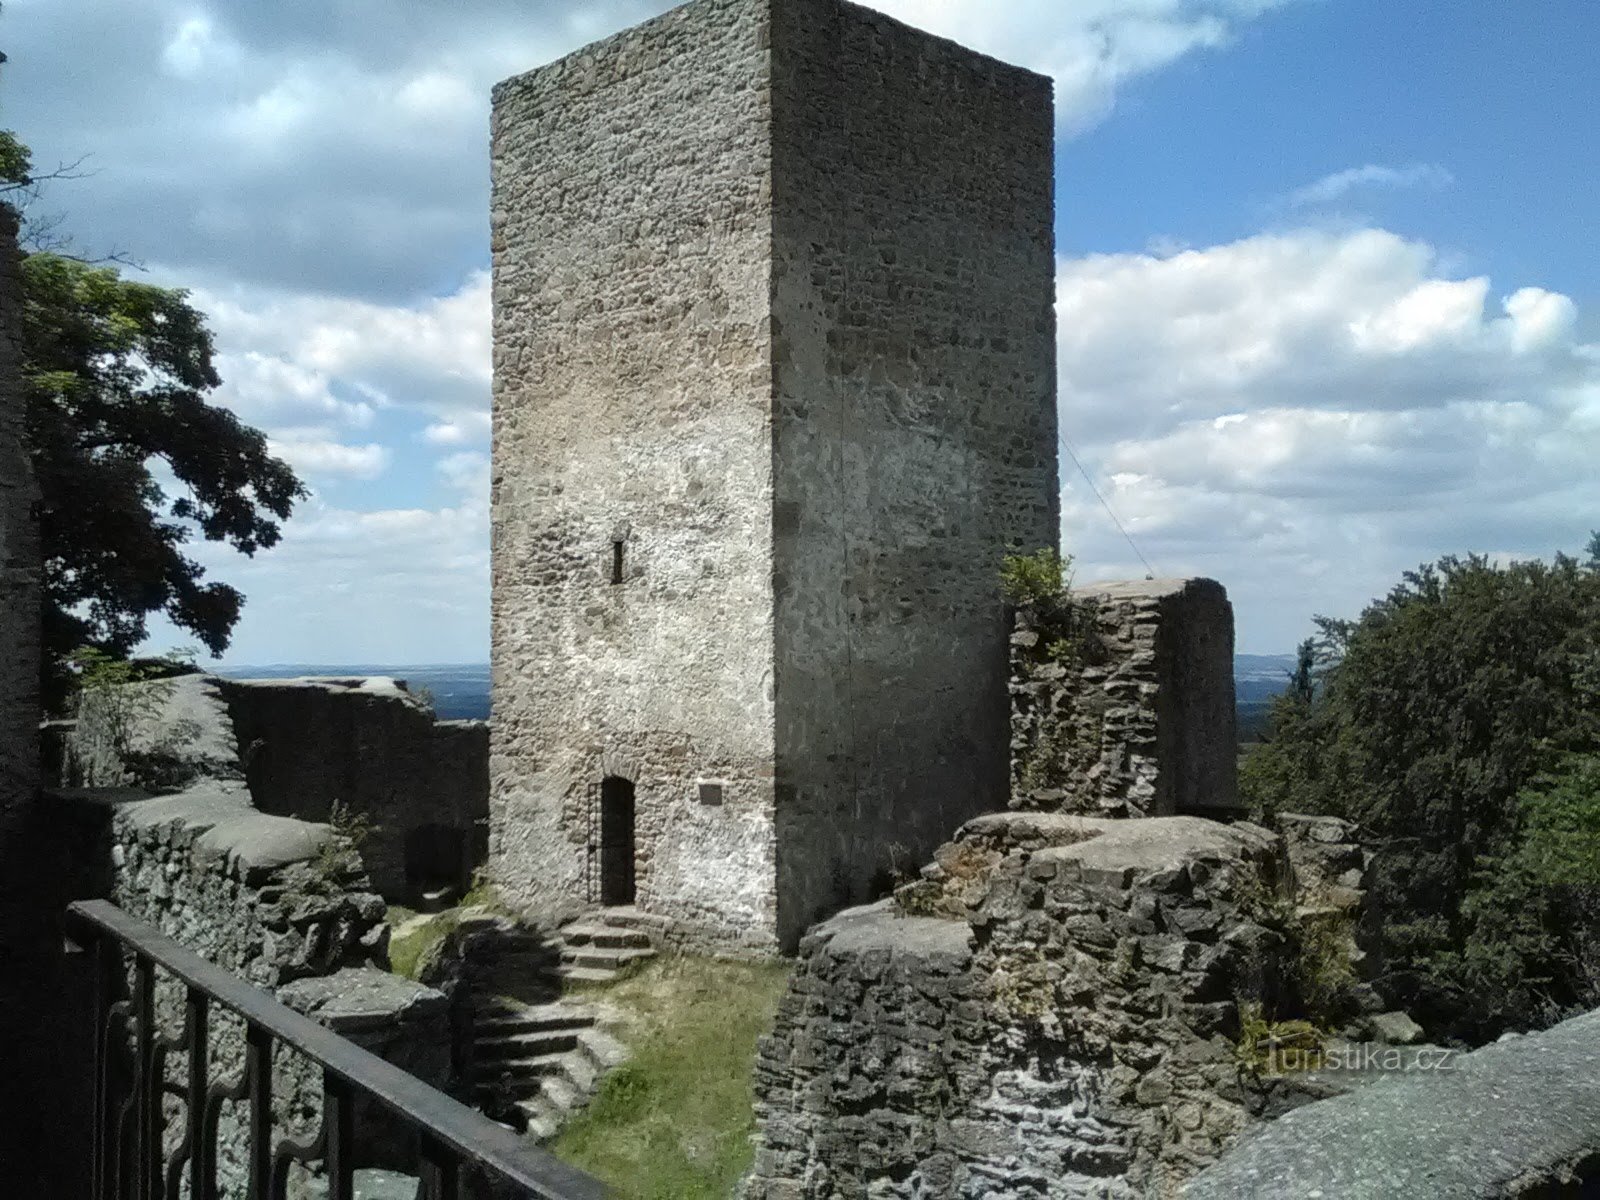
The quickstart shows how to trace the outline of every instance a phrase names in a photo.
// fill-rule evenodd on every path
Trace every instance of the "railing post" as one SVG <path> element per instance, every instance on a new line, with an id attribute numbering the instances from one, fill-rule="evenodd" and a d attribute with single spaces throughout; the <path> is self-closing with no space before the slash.
<path id="1" fill-rule="evenodd" d="M 249 1200 L 267 1200 L 272 1178 L 272 1129 L 271 1096 L 273 1039 L 269 1032 L 252 1023 L 247 1027 L 246 1044 L 246 1078 L 250 1119 L 249 1174 Z"/>
<path id="2" fill-rule="evenodd" d="M 459 1200 L 459 1159 L 455 1152 L 424 1133 L 420 1140 L 420 1151 L 421 1185 L 419 1189 L 419 1200 Z"/>
<path id="3" fill-rule="evenodd" d="M 204 1112 L 206 1103 L 209 1062 L 208 999 L 204 992 L 191 985 L 187 989 L 188 1074 L 187 1103 L 187 1142 L 191 1200 L 201 1200 L 206 1194 L 205 1173 L 206 1157 L 201 1148 Z"/>
<path id="4" fill-rule="evenodd" d="M 136 1066 L 134 1076 L 135 1104 L 134 1197 L 138 1200 L 158 1200 L 161 1156 L 161 1083 L 156 1062 L 153 994 L 154 966 L 145 954 L 135 953 Z"/>
<path id="5" fill-rule="evenodd" d="M 354 1094 L 349 1084 L 333 1072 L 324 1070 L 323 1127 L 325 1138 L 325 1167 L 328 1178 L 328 1200 L 353 1200 L 354 1147 L 353 1142 Z"/>
<path id="6" fill-rule="evenodd" d="M 92 1156 L 93 1184 L 96 1200 L 115 1200 L 115 1173 L 116 1155 L 114 1131 L 115 1092 L 113 1028 L 117 1018 L 117 992 L 122 968 L 121 957 L 115 942 L 101 931 L 96 931 L 94 946 L 96 996 L 93 1033 L 95 1040 L 93 1069 Z"/>

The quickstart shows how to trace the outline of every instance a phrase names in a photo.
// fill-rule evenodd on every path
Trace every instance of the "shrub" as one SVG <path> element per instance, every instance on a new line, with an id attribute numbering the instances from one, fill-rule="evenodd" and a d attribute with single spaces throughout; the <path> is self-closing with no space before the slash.
<path id="1" fill-rule="evenodd" d="M 1571 805 L 1525 814 L 1525 790 L 1567 752 L 1590 752 L 1600 743 L 1600 671 L 1593 648 L 1600 639 L 1600 545 L 1596 537 L 1587 562 L 1558 554 L 1554 561 L 1494 564 L 1482 556 L 1448 557 L 1412 572 L 1353 622 L 1317 618 L 1316 670 L 1275 707 L 1267 740 L 1249 756 L 1240 785 L 1254 809 L 1331 813 L 1354 819 L 1384 846 L 1371 900 L 1382 915 L 1379 985 L 1388 1002 L 1409 1007 L 1434 1035 L 1483 1036 L 1524 1020 L 1529 989 L 1486 986 L 1520 968 L 1549 998 L 1572 994 L 1575 966 L 1548 933 L 1552 906 L 1571 908 L 1549 870 L 1589 870 L 1586 849 L 1559 849 L 1582 824 Z"/>

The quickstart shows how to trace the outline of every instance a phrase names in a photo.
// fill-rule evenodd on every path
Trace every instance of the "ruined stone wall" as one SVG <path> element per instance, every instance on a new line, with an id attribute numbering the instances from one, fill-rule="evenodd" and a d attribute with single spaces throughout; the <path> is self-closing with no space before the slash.
<path id="1" fill-rule="evenodd" d="M 482 863 L 488 813 L 488 728 L 479 721 L 440 721 L 402 686 L 386 679 L 311 679 L 291 680 L 220 680 L 254 803 L 262 811 L 314 821 L 328 820 L 336 802 L 347 812 L 364 817 L 369 827 L 361 843 L 362 858 L 377 890 L 387 897 L 414 899 L 422 889 L 453 883 L 460 893 L 470 885 L 473 867 Z"/>
<path id="2" fill-rule="evenodd" d="M 766 4 L 748 0 L 701 0 L 496 87 L 492 128 L 494 339 L 492 871 L 508 899 L 543 916 L 598 899 L 590 852 L 601 779 L 621 775 L 636 784 L 638 902 L 703 931 L 706 940 L 771 947 L 774 937 L 770 292 L 771 188 Z M 701 803 L 701 780 L 721 782 L 719 803 Z M 618 542 L 623 582 L 612 583 Z"/>
<path id="3" fill-rule="evenodd" d="M 149 922 L 181 944 L 431 1083 L 449 1087 L 450 1033 L 444 995 L 388 973 L 386 905 L 371 889 L 359 857 L 339 843 L 327 826 L 256 812 L 241 784 L 207 782 L 185 792 L 153 799 L 124 793 L 99 799 L 111 805 L 104 849 L 110 864 L 108 897 L 127 913 Z M 282 1046 L 274 1053 L 273 1116 L 279 1130 L 300 1136 L 315 1129 L 321 1110 L 321 1070 Z M 412 1141 L 379 1107 L 362 1104 L 357 1115 L 362 1163 L 410 1169 L 415 1163 Z M 218 1135 L 218 1170 L 223 1194 L 243 1194 L 249 1133 L 243 1105 L 224 1104 Z M 215 1006 L 209 1019 L 213 1078 L 234 1077 L 244 1059 L 243 1023 Z M 158 971 L 155 993 L 157 1020 L 162 1030 L 175 1033 L 183 1028 L 182 988 Z M 181 1089 L 187 1068 L 185 1054 L 168 1057 L 167 1078 Z M 182 1126 L 175 1111 L 167 1142 L 178 1138 Z"/>
<path id="4" fill-rule="evenodd" d="M 1102 584 L 1072 591 L 1069 604 L 1056 614 L 1035 609 L 1020 611 L 1011 639 L 1011 806 L 1109 816 L 1147 816 L 1189 812 L 1232 812 L 1237 800 L 1232 608 L 1221 585 L 1206 578 Z"/>
<path id="5" fill-rule="evenodd" d="M 966 818 L 1005 803 L 1006 638 L 997 580 L 1006 547 L 1054 547 L 1058 539 L 1053 221 L 1053 110 L 1050 81 L 839 0 L 772 3 L 772 103 L 774 478 L 780 928 L 787 946 L 817 917 L 868 898 L 892 872 L 894 859 L 918 862 Z"/>
<path id="6" fill-rule="evenodd" d="M 415 902 L 422 890 L 452 885 L 461 893 L 470 885 L 473 868 L 484 862 L 488 801 L 488 729 L 483 721 L 438 721 L 402 684 L 384 677 L 238 680 L 195 674 L 86 694 L 80 701 L 78 719 L 65 737 L 62 786 L 136 786 L 153 790 L 185 787 L 200 779 L 245 781 L 256 810 L 273 815 L 326 823 L 337 808 L 365 826 L 360 851 L 376 891 L 393 900 Z"/>
<path id="7" fill-rule="evenodd" d="M 1046 814 L 995 814 L 969 822 L 917 881 L 888 901 L 841 914 L 808 933 L 772 1036 L 762 1040 L 756 1074 L 758 1145 L 747 1196 L 766 1198 L 1134 1197 L 1171 1195 L 1180 1182 L 1217 1156 L 1247 1122 L 1257 1102 L 1238 1066 L 1239 1001 L 1272 1004 L 1281 989 L 1282 941 L 1257 920 L 1265 898 L 1283 893 L 1288 873 L 1280 841 L 1260 828 L 1182 817 L 1129 821 Z"/>

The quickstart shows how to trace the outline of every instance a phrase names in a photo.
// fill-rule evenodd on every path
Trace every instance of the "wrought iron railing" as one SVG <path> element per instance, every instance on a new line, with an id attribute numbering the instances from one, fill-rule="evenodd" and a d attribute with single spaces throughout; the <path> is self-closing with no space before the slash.
<path id="1" fill-rule="evenodd" d="M 224 1102 L 241 1104 L 247 1115 L 246 1195 L 251 1200 L 283 1200 L 292 1163 L 322 1167 L 329 1200 L 353 1200 L 357 1102 L 373 1101 L 414 1134 L 423 1200 L 465 1200 L 471 1179 L 483 1180 L 487 1195 L 533 1200 L 590 1200 L 608 1195 L 602 1184 L 528 1145 L 512 1132 L 269 996 L 106 901 L 84 901 L 69 907 L 69 933 L 95 955 L 96 1019 L 93 1174 L 95 1200 L 218 1200 L 218 1128 Z M 274 1132 L 272 1096 L 274 1047 L 286 1046 L 322 1069 L 322 1118 L 314 1136 L 297 1140 Z M 213 1072 L 233 1065 L 215 1062 L 208 1033 L 218 1007 L 244 1022 L 243 1066 L 232 1080 L 213 1079 Z M 183 1027 L 176 1032 L 159 1030 L 155 999 L 158 967 L 183 990 Z M 182 1084 L 167 1081 L 167 1059 L 176 1053 L 188 1056 Z M 183 1101 L 182 1129 L 167 1133 L 168 1096 Z M 132 958 L 131 987 L 125 956 Z"/>

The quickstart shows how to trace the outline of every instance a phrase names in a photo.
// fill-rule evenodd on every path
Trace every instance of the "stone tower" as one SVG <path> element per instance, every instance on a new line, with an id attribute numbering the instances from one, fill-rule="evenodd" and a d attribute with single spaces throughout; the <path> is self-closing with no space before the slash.
<path id="1" fill-rule="evenodd" d="M 839 0 L 698 0 L 496 87 L 493 114 L 494 389 L 492 871 L 509 899 L 535 913 L 634 903 L 686 944 L 757 950 L 792 947 L 808 923 L 869 895 L 918 862 L 968 816 L 1004 805 L 1007 783 L 1006 627 L 996 580 L 1004 548 L 1056 545 L 1058 530 L 1053 291 L 1053 114 L 1050 82 Z"/>

